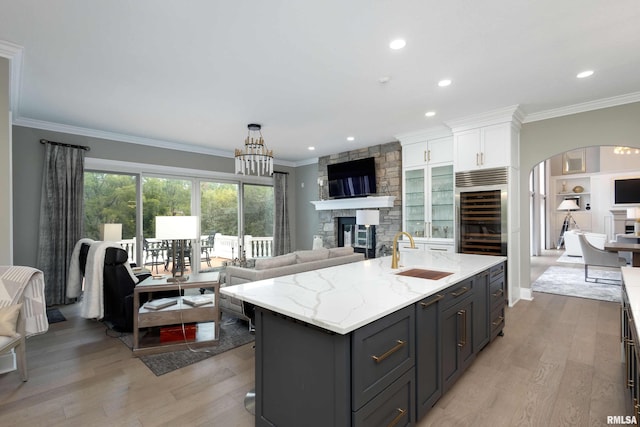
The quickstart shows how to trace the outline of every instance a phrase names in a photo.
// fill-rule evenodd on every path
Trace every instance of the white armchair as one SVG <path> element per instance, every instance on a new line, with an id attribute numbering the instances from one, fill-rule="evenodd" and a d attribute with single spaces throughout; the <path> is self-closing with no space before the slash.
<path id="1" fill-rule="evenodd" d="M 597 248 L 590 243 L 589 242 L 584 234 L 578 234 L 578 239 L 581 247 L 585 268 L 585 281 L 589 280 L 588 271 L 589 265 L 594 266 L 615 268 L 619 268 L 622 266 L 626 266 L 626 260 L 618 256 L 618 254 L 614 252 L 610 252 Z M 593 281 L 597 282 L 599 278 L 592 277 Z"/>
<path id="2" fill-rule="evenodd" d="M 588 232 L 583 232 L 579 230 L 569 230 L 564 233 L 565 251 L 566 256 L 580 257 L 583 256 L 581 246 L 577 235 L 584 235 L 589 243 L 597 249 L 604 250 L 604 245 L 605 245 L 607 236 L 604 234 Z"/>

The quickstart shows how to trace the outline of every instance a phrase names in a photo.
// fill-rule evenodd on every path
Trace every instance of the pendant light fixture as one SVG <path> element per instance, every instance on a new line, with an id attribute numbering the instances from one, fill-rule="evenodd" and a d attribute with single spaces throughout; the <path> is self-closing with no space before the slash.
<path id="1" fill-rule="evenodd" d="M 235 170 L 236 174 L 265 176 L 271 176 L 273 173 L 273 151 L 266 148 L 262 134 L 260 124 L 248 124 L 248 134 L 245 140 L 244 149 L 235 149 Z"/>

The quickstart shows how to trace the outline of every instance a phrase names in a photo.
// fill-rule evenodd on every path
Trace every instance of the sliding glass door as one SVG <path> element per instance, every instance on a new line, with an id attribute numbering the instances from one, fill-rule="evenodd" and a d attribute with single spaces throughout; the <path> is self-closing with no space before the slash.
<path id="1" fill-rule="evenodd" d="M 239 240 L 239 185 L 235 183 L 229 183 L 206 181 L 200 181 L 200 226 L 202 238 L 200 243 L 201 247 L 201 269 L 205 271 L 210 268 L 219 267 L 225 261 L 239 256 L 240 247 Z"/>
<path id="2" fill-rule="evenodd" d="M 96 240 L 111 240 L 118 241 L 128 251 L 130 261 L 135 263 L 136 212 L 137 176 L 133 175 L 101 172 L 84 172 L 84 237 Z M 115 234 L 109 233 L 109 227 L 116 226 Z M 109 235 L 105 236 L 105 230 Z"/>

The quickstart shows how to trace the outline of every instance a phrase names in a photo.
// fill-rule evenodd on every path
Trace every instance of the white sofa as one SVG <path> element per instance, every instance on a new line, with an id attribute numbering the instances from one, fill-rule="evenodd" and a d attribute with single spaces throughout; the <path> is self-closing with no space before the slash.
<path id="1" fill-rule="evenodd" d="M 250 282 L 334 266 L 364 260 L 364 254 L 354 252 L 353 247 L 340 247 L 328 249 L 324 248 L 310 250 L 303 250 L 271 258 L 264 258 L 256 259 L 254 268 L 247 268 L 232 266 L 227 266 L 221 276 L 221 286 L 235 285 Z M 245 320 L 250 320 L 243 301 L 220 293 L 220 307 L 222 311 Z"/>
<path id="2" fill-rule="evenodd" d="M 606 242 L 607 238 L 606 234 L 587 232 L 583 232 L 579 230 L 569 230 L 564 233 L 565 251 L 566 256 L 583 257 L 581 246 L 578 238 L 578 234 L 584 234 L 588 242 L 595 247 L 604 251 L 604 246 Z"/>

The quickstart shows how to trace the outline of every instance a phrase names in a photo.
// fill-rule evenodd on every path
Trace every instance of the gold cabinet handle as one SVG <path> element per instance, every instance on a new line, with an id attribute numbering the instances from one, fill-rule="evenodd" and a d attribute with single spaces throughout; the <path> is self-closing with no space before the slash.
<path id="1" fill-rule="evenodd" d="M 428 154 L 427 158 L 430 163 L 431 157 L 430 150 L 428 150 Z"/>
<path id="2" fill-rule="evenodd" d="M 626 387 L 631 389 L 634 385 L 634 381 L 632 369 L 632 364 L 629 359 L 633 356 L 633 348 L 632 348 L 634 344 L 632 340 L 627 339 L 625 342 L 626 352 L 625 363 L 626 361 L 627 380 Z"/>
<path id="3" fill-rule="evenodd" d="M 391 355 L 399 350 L 406 345 L 406 342 L 402 340 L 396 340 L 396 345 L 387 351 L 383 354 L 379 356 L 371 355 L 372 359 L 376 361 L 376 363 L 380 363 Z"/>
<path id="4" fill-rule="evenodd" d="M 479 160 L 479 153 L 476 153 L 476 165 L 478 166 L 480 165 Z"/>
<path id="5" fill-rule="evenodd" d="M 458 297 L 464 294 L 469 291 L 469 288 L 467 287 L 463 287 L 458 291 L 450 293 L 455 297 Z"/>
<path id="6" fill-rule="evenodd" d="M 498 297 L 503 295 L 504 293 L 503 289 L 499 289 L 498 291 L 491 295 L 494 297 Z"/>
<path id="7" fill-rule="evenodd" d="M 504 319 L 504 317 L 503 316 L 499 316 L 496 321 L 493 321 L 492 324 L 494 326 L 496 326 L 500 324 Z"/>
<path id="8" fill-rule="evenodd" d="M 427 152 L 426 149 L 423 153 L 424 162 L 427 162 Z"/>
<path id="9" fill-rule="evenodd" d="M 480 154 L 480 165 L 484 165 L 484 154 L 482 151 Z"/>
<path id="10" fill-rule="evenodd" d="M 458 316 L 462 316 L 463 320 L 462 321 L 462 327 L 463 325 L 462 332 L 462 337 L 459 343 L 458 342 L 458 347 L 463 348 L 466 344 L 467 339 L 466 322 L 466 310 L 460 310 L 457 314 Z"/>
<path id="11" fill-rule="evenodd" d="M 421 302 L 420 304 L 422 307 L 424 309 L 443 299 L 444 297 L 444 295 L 442 295 L 438 294 L 434 299 L 426 303 L 425 302 Z"/>
<path id="12" fill-rule="evenodd" d="M 392 427 L 394 426 L 406 415 L 407 411 L 400 408 L 396 408 L 396 410 L 398 413 L 394 419 L 388 424 L 388 427 Z"/>

